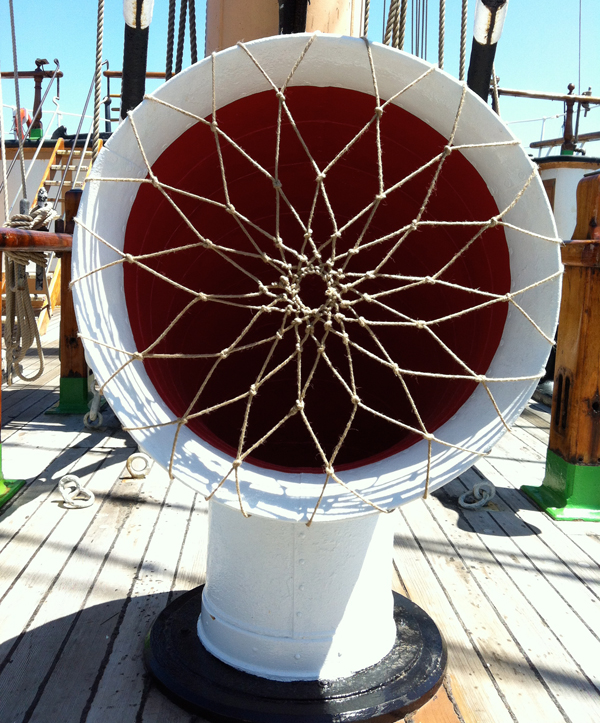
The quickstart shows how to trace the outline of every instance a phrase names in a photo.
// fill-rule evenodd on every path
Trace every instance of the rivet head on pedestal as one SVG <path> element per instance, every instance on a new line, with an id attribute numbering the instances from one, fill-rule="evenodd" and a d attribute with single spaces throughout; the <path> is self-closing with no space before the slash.
<path id="1" fill-rule="evenodd" d="M 294 656 L 295 659 L 298 660 L 301 658 L 301 655 L 298 653 L 297 652 Z"/>
<path id="2" fill-rule="evenodd" d="M 304 565 L 305 564 L 305 560 L 304 559 L 300 559 L 299 562 L 300 565 Z"/>

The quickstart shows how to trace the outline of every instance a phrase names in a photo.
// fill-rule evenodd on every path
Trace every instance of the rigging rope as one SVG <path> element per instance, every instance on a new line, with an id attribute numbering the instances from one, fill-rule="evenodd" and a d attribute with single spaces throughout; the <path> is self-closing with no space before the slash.
<path id="1" fill-rule="evenodd" d="M 176 0 L 169 0 L 168 26 L 167 33 L 167 44 L 166 67 L 165 75 L 167 81 L 172 77 L 174 42 L 174 34 L 176 10 Z"/>
<path id="2" fill-rule="evenodd" d="M 7 181 L 7 169 L 5 139 L 3 117 L 3 102 L 1 76 L 0 74 L 0 140 L 1 152 L 2 174 L 2 187 L 4 210 L 4 222 L 8 221 L 9 217 L 8 190 Z"/>
<path id="3" fill-rule="evenodd" d="M 194 64 L 198 61 L 196 27 L 195 0 L 189 0 L 189 19 L 190 41 L 190 47 L 191 63 Z"/>
<path id="4" fill-rule="evenodd" d="M 103 43 L 104 11 L 104 0 L 98 0 L 97 27 L 96 52 L 94 98 L 93 130 L 92 141 L 92 163 L 95 161 L 100 151 L 100 117 L 101 89 L 102 75 L 101 71 L 102 65 Z"/>
<path id="5" fill-rule="evenodd" d="M 365 0 L 364 20 L 363 29 L 363 36 L 367 38 L 369 24 L 370 4 L 370 0 Z"/>
<path id="6" fill-rule="evenodd" d="M 462 0 L 461 23 L 460 48 L 459 71 L 459 80 L 465 80 L 466 56 L 467 29 L 468 9 L 468 0 Z"/>
<path id="7" fill-rule="evenodd" d="M 445 14 L 446 10 L 445 5 L 445 0 L 440 0 L 439 7 L 439 23 L 438 46 L 438 65 L 441 70 L 444 66 L 444 56 L 445 34 Z"/>
<path id="8" fill-rule="evenodd" d="M 396 16 L 399 11 L 399 6 L 400 0 L 391 0 L 388 16 L 384 40 L 384 44 L 391 45 L 394 28 Z"/>
<path id="9" fill-rule="evenodd" d="M 400 18 L 399 41 L 399 49 L 404 50 L 406 31 L 407 14 L 407 10 L 408 0 L 402 0 L 401 5 Z"/>
<path id="10" fill-rule="evenodd" d="M 187 11 L 187 0 L 181 0 L 180 10 L 178 39 L 176 61 L 175 74 L 178 74 L 182 69 L 185 38 L 185 34 Z"/>
<path id="11" fill-rule="evenodd" d="M 27 199 L 26 177 L 23 146 L 24 138 L 23 119 L 22 121 L 19 87 L 17 52 L 16 36 L 14 16 L 13 0 L 9 0 L 9 5 L 11 24 L 12 48 L 13 61 L 16 105 L 16 121 L 17 137 L 19 145 L 20 168 L 21 172 L 23 195 L 23 200 Z M 20 211 L 25 211 L 24 204 Z"/>

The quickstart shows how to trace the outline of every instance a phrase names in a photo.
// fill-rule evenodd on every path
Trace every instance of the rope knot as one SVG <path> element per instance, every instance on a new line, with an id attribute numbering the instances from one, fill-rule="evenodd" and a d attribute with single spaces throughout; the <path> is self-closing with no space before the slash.
<path id="1" fill-rule="evenodd" d="M 364 299 L 362 300 L 369 302 L 367 303 L 371 303 L 373 301 L 372 297 L 368 294 L 363 294 L 362 298 Z"/>
<path id="2" fill-rule="evenodd" d="M 365 276 L 370 279 L 374 279 L 376 275 L 376 274 L 374 270 L 370 270 L 366 272 Z"/>
<path id="3" fill-rule="evenodd" d="M 304 406 L 304 401 L 300 399 L 299 398 L 296 402 L 296 409 L 299 411 L 303 410 L 305 405 Z"/>
<path id="4" fill-rule="evenodd" d="M 504 298 L 505 301 L 510 302 L 512 299 L 512 294 L 510 293 L 506 293 L 503 298 Z"/>
<path id="5" fill-rule="evenodd" d="M 218 128 L 218 124 L 216 120 L 213 120 L 210 124 L 211 130 L 214 132 L 216 132 Z"/>
<path id="6" fill-rule="evenodd" d="M 316 178 L 317 183 L 321 183 L 325 180 L 326 176 L 326 174 L 324 173 L 319 173 Z"/>
<path id="7" fill-rule="evenodd" d="M 198 297 L 201 301 L 206 301 L 208 297 L 207 296 L 204 292 L 199 292 Z"/>
<path id="8" fill-rule="evenodd" d="M 242 465 L 242 460 L 239 458 L 235 458 L 237 459 L 233 460 L 232 465 L 233 469 L 237 469 L 238 468 Z"/>
<path id="9" fill-rule="evenodd" d="M 280 249 L 283 247 L 283 241 L 280 236 L 276 237 L 274 243 L 277 248 Z"/>
<path id="10" fill-rule="evenodd" d="M 283 333 L 280 331 L 279 330 L 276 334 L 277 339 L 280 341 L 283 339 Z"/>
<path id="11" fill-rule="evenodd" d="M 415 323 L 415 327 L 418 329 L 423 329 L 426 327 L 426 323 L 424 321 L 420 320 L 416 320 Z"/>
<path id="12" fill-rule="evenodd" d="M 482 383 L 486 381 L 486 379 L 485 375 L 475 375 L 474 380 L 479 383 Z"/>
<path id="13" fill-rule="evenodd" d="M 329 319 L 325 322 L 324 323 L 324 327 L 327 331 L 331 330 L 331 329 L 333 325 L 331 320 Z"/>
<path id="14" fill-rule="evenodd" d="M 278 179 L 273 179 L 273 187 L 277 189 L 282 187 L 282 184 L 280 180 Z"/>
<path id="15" fill-rule="evenodd" d="M 228 203 L 226 207 L 228 213 L 232 214 L 232 215 L 236 213 L 236 210 L 234 205 L 230 203 Z"/>
<path id="16" fill-rule="evenodd" d="M 133 359 L 137 361 L 143 361 L 144 359 L 144 357 L 142 353 L 135 351 L 137 352 L 133 353 L 132 358 Z"/>
<path id="17" fill-rule="evenodd" d="M 279 91 L 277 91 L 276 96 L 279 101 L 283 101 L 285 100 L 285 96 L 283 92 Z"/>
<path id="18" fill-rule="evenodd" d="M 329 466 L 325 467 L 325 471 L 328 476 L 332 476 L 334 473 L 334 469 L 332 466 L 328 465 Z"/>
<path id="19" fill-rule="evenodd" d="M 422 436 L 424 440 L 431 441 L 434 439 L 434 435 L 430 433 L 424 433 Z"/>
<path id="20" fill-rule="evenodd" d="M 272 260 L 270 256 L 263 252 L 261 255 L 261 259 L 266 263 L 268 263 Z"/>
<path id="21" fill-rule="evenodd" d="M 416 231 L 418 228 L 418 223 L 415 219 L 410 225 L 410 230 L 412 231 Z"/>
<path id="22" fill-rule="evenodd" d="M 124 255 L 124 260 L 128 262 L 129 263 L 133 263 L 134 261 L 134 257 L 130 254 L 128 253 Z"/>
<path id="23" fill-rule="evenodd" d="M 360 404 L 360 397 L 354 394 L 351 398 L 352 404 L 356 405 Z"/>
<path id="24" fill-rule="evenodd" d="M 395 375 L 400 376 L 400 369 L 398 365 L 399 364 L 394 363 L 391 368 Z"/>
<path id="25" fill-rule="evenodd" d="M 358 318 L 358 322 L 361 327 L 366 327 L 367 323 L 364 317 L 361 316 Z"/>
<path id="26" fill-rule="evenodd" d="M 359 250 L 360 249 L 352 247 L 354 248 L 349 249 L 347 253 L 349 254 L 347 255 L 353 256 L 359 253 Z"/>
<path id="27" fill-rule="evenodd" d="M 342 233 L 340 231 L 336 231 L 336 232 L 332 234 L 331 239 L 338 239 L 342 237 Z"/>
<path id="28" fill-rule="evenodd" d="M 318 354 L 322 355 L 325 351 L 325 347 L 321 345 L 317 349 Z"/>
<path id="29" fill-rule="evenodd" d="M 256 396 L 256 395 L 258 392 L 255 384 L 252 384 L 249 389 L 249 395 L 252 397 Z"/>
<path id="30" fill-rule="evenodd" d="M 452 151 L 453 150 L 452 146 L 448 145 L 447 144 L 444 148 L 443 153 L 444 157 L 447 157 Z"/>
<path id="31" fill-rule="evenodd" d="M 386 196 L 386 194 L 384 193 L 380 193 L 376 195 L 375 198 L 378 202 L 385 200 Z"/>
<path id="32" fill-rule="evenodd" d="M 434 284 L 435 282 L 435 278 L 434 280 L 431 276 L 427 276 L 426 278 L 425 276 L 425 280 L 427 284 Z"/>
<path id="33" fill-rule="evenodd" d="M 383 107 L 379 106 L 376 106 L 374 110 L 375 110 L 375 115 L 379 118 L 381 118 L 383 114 L 384 110 Z"/>
<path id="34" fill-rule="evenodd" d="M 489 222 L 489 226 L 490 228 L 494 228 L 496 226 L 500 223 L 501 219 L 500 217 L 492 217 Z"/>
<path id="35" fill-rule="evenodd" d="M 228 357 L 229 353 L 229 349 L 227 348 L 223 350 L 222 350 L 219 355 L 221 359 L 225 359 Z"/>

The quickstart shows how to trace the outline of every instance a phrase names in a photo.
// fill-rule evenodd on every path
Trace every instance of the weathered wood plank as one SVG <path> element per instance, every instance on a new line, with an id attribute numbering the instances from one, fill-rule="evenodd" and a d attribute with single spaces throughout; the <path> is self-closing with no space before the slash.
<path id="1" fill-rule="evenodd" d="M 446 498 L 446 505 L 431 505 L 436 517 L 452 540 L 483 591 L 489 598 L 510 629 L 512 635 L 561 706 L 573 720 L 595 720 L 600 714 L 600 694 L 594 686 L 598 640 L 536 569 L 511 538 L 502 533 L 500 519 L 509 519 L 510 513 L 478 511 L 465 511 L 461 517 L 481 535 L 470 533 L 453 524 L 454 515 Z M 448 490 L 455 490 L 454 499 L 465 487 L 452 482 Z M 535 686 L 528 682 L 526 688 L 529 694 L 534 694 Z M 450 493 L 445 489 L 441 495 Z"/>
<path id="2" fill-rule="evenodd" d="M 459 513 L 443 505 L 435 497 L 425 502 L 413 503 L 407 513 L 411 527 L 416 530 L 427 530 L 426 535 L 419 535 L 424 550 L 451 598 L 457 601 L 457 613 L 470 635 L 472 644 L 478 650 L 513 716 L 519 721 L 543 720 L 547 722 L 563 723 L 564 717 L 549 694 L 548 686 L 541 683 L 530 664 L 539 650 L 539 660 L 554 662 L 557 670 L 573 673 L 577 667 L 571 663 L 564 666 L 560 658 L 564 651 L 521 594 L 478 537 L 463 530 L 456 524 Z"/>
<path id="3" fill-rule="evenodd" d="M 177 562 L 189 527 L 194 494 L 189 488 L 178 482 L 173 482 L 169 491 L 132 592 L 132 601 L 128 607 L 111 652 L 111 656 L 97 689 L 85 723 L 105 723 L 106 719 L 121 720 L 135 719 L 149 689 L 149 680 L 144 668 L 142 658 L 142 643 L 152 622 L 169 600 L 177 570 Z M 182 507 L 187 510 L 187 514 L 182 514 Z"/>
<path id="4" fill-rule="evenodd" d="M 50 586 L 43 602 L 32 616 L 23 635 L 11 649 L 10 664 L 5 667 L 0 675 L 0 687 L 7 693 L 0 696 L 1 720 L 27 720 L 37 704 L 37 699 L 42 693 L 56 657 L 75 624 L 81 609 L 86 603 L 95 580 L 105 561 L 106 554 L 110 550 L 121 527 L 127 518 L 128 509 L 109 495 L 98 501 L 99 508 L 93 510 L 93 519 L 85 534 L 73 548 L 54 582 Z M 114 455 L 114 461 L 122 465 L 126 458 L 122 452 Z M 63 540 L 66 548 L 71 544 L 70 535 L 63 530 Z M 114 469 L 106 469 L 114 485 L 115 478 Z M 80 512 L 72 510 L 68 514 L 72 516 Z M 21 599 L 28 593 L 21 590 Z M 61 543 L 56 539 L 55 548 Z"/>
<path id="5" fill-rule="evenodd" d="M 543 537 L 544 542 L 551 548 L 577 577 L 585 583 L 596 596 L 600 596 L 600 566 L 577 544 L 576 539 L 572 539 L 566 531 L 570 525 L 579 523 L 557 523 L 533 504 L 524 494 L 517 490 L 508 486 L 507 480 L 489 460 L 483 460 L 478 463 L 478 467 L 492 483 L 496 485 L 497 492 L 501 500 L 514 510 L 523 521 Z"/>
<path id="6" fill-rule="evenodd" d="M 68 639 L 56 660 L 50 677 L 42 692 L 31 718 L 31 723 L 45 723 L 49 720 L 60 720 L 66 723 L 76 723 L 87 718 L 99 683 L 111 658 L 111 654 L 126 612 L 132 602 L 131 594 L 140 573 L 141 562 L 158 519 L 168 488 L 163 474 L 153 471 L 143 483 L 140 493 L 136 496 L 139 483 L 128 479 L 118 480 L 112 492 L 116 504 L 129 508 L 130 514 L 119 533 L 102 569 L 94 583 L 89 597 Z M 142 639 L 136 637 L 133 642 L 141 651 Z M 112 665 L 118 666 L 119 661 L 113 659 Z M 122 720 L 136 720 L 134 716 Z"/>
<path id="7" fill-rule="evenodd" d="M 449 664 L 448 673 L 458 684 L 463 692 L 465 705 L 460 708 L 465 723 L 513 723 L 513 719 L 491 676 L 458 613 L 456 606 L 462 604 L 462 596 L 454 601 L 451 591 L 442 585 L 437 569 L 424 549 L 425 529 L 416 535 L 406 521 L 412 514 L 412 506 L 423 504 L 419 501 L 406 507 L 406 513 L 398 512 L 394 549 L 394 559 L 411 598 L 431 615 L 440 628 L 448 646 Z"/>

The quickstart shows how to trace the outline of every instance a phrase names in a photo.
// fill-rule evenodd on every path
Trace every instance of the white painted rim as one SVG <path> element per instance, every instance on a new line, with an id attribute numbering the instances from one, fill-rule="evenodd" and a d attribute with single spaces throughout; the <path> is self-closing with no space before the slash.
<path id="1" fill-rule="evenodd" d="M 82 335 L 96 340 L 84 345 L 99 382 L 104 383 L 128 357 L 108 347 L 136 351 L 124 297 L 122 264 L 74 284 L 73 292 L 78 322 Z M 252 514 L 291 520 L 305 519 L 311 514 L 324 482 L 324 474 L 286 473 L 269 470 L 243 463 L 239 477 L 245 509 Z M 423 494 L 427 464 L 427 443 L 423 440 L 408 449 L 380 461 L 343 472 L 344 482 L 379 506 L 390 510 Z M 349 88 L 373 95 L 373 84 L 364 40 L 319 34 L 294 76 L 291 84 Z M 174 416 L 158 395 L 141 362 L 135 360 L 105 386 L 105 395 L 125 427 L 169 422 Z M 126 225 L 139 183 L 96 183 L 93 178 L 87 183 L 78 218 L 98 235 L 122 250 Z M 521 314 L 511 306 L 500 345 L 487 373 L 491 377 L 517 377 L 535 375 L 543 369 L 550 346 Z M 520 146 L 466 149 L 462 152 L 484 179 L 499 209 L 507 208 L 530 175 L 534 166 Z M 446 137 L 450 135 L 463 85 L 437 69 L 394 101 Z M 437 437 L 482 453 L 488 451 L 505 430 L 481 384 L 453 418 L 436 431 Z M 206 495 L 231 468 L 231 459 L 186 429 L 182 429 L 173 475 Z M 511 262 L 512 290 L 521 289 L 560 271 L 560 247 L 516 230 L 505 229 Z M 270 87 L 244 51 L 236 46 L 216 55 L 218 108 Z M 191 118 L 147 100 L 132 114 L 151 165 L 193 122 Z M 211 61 L 210 57 L 180 73 L 156 91 L 154 96 L 205 118 L 212 112 Z M 124 121 L 106 145 L 94 166 L 93 177 L 145 178 L 146 171 L 129 121 Z M 376 43 L 372 48 L 381 98 L 389 98 L 432 66 L 422 60 Z M 512 141 L 513 135 L 487 105 L 469 91 L 462 113 L 454 144 Z M 276 84 L 282 85 L 306 44 L 308 36 L 298 35 L 263 39 L 247 45 Z M 554 222 L 541 181 L 536 177 L 505 219 L 516 226 L 544 236 L 557 237 Z M 560 288 L 558 279 L 522 294 L 519 303 L 549 337 L 553 337 L 557 319 Z M 78 225 L 74 236 L 73 279 L 120 257 Z M 456 477 L 476 461 L 477 455 L 433 443 L 431 491 Z M 316 516 L 346 517 L 371 512 L 373 508 L 335 483 L 330 483 Z M 490 385 L 506 421 L 513 422 L 531 395 L 536 382 L 523 381 Z M 133 433 L 136 442 L 161 465 L 168 465 L 175 427 L 165 426 Z M 234 481 L 229 480 L 218 490 L 218 499 L 228 505 L 239 507 Z"/>

